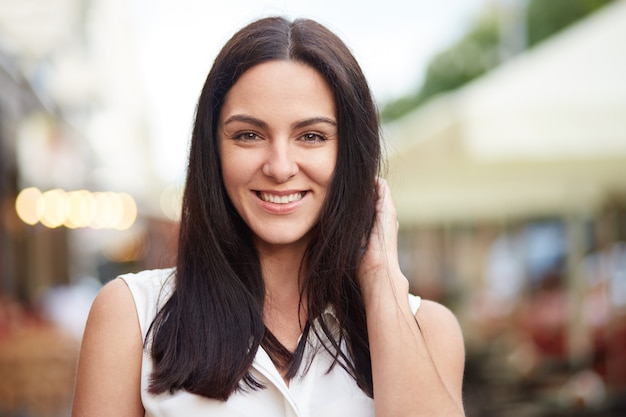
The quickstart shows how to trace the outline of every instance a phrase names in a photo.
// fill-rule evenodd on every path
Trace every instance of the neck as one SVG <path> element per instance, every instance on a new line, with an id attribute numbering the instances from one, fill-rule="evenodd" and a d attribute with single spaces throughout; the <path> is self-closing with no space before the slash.
<path id="1" fill-rule="evenodd" d="M 306 294 L 300 301 L 300 278 L 301 264 L 306 246 L 305 244 L 292 244 L 288 245 L 257 245 L 266 290 L 265 295 L 264 318 L 265 324 L 280 342 L 289 350 L 293 350 L 300 335 L 307 316 L 306 305 Z"/>
<path id="2" fill-rule="evenodd" d="M 266 292 L 271 295 L 290 293 L 298 294 L 299 292 L 301 265 L 305 250 L 308 242 L 297 242 L 292 244 L 282 245 L 269 245 L 265 243 L 257 243 L 256 246 L 262 270 L 263 278 L 266 288 Z"/>

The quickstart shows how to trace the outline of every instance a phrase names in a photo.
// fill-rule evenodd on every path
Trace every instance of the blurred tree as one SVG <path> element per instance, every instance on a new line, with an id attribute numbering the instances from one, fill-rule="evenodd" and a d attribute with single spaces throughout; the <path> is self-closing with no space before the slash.
<path id="1" fill-rule="evenodd" d="M 549 37 L 573 23 L 614 1 L 613 0 L 529 0 L 527 11 L 527 20 L 528 46 L 530 47 Z"/>
<path id="2" fill-rule="evenodd" d="M 456 89 L 485 73 L 499 64 L 501 60 L 500 47 L 500 30 L 496 10 L 488 9 L 491 13 L 485 14 L 481 20 L 458 42 L 434 57 L 427 68 L 423 84 L 418 91 L 388 102 L 382 107 L 381 118 L 384 123 L 401 117 L 417 107 L 436 94 Z M 527 45 L 531 47 L 576 21 L 615 0 L 528 0 L 526 24 L 528 36 Z"/>
<path id="3" fill-rule="evenodd" d="M 448 49 L 443 51 L 435 56 L 427 67 L 423 83 L 421 89 L 415 93 L 390 102 L 384 106 L 381 115 L 383 121 L 388 121 L 396 119 L 422 104 L 429 98 L 439 93 L 455 89 L 488 71 L 499 63 L 499 32 L 496 19 L 492 16 L 485 16 L 470 32 L 454 45 Z"/>

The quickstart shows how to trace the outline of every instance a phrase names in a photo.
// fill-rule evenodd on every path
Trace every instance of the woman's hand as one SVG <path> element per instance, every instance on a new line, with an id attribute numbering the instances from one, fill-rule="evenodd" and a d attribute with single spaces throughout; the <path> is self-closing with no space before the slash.
<path id="1" fill-rule="evenodd" d="M 376 213 L 375 221 L 358 271 L 359 283 L 366 301 L 373 295 L 377 297 L 384 293 L 384 289 L 391 289 L 396 296 L 398 291 L 405 296 L 408 292 L 408 282 L 402 273 L 399 266 L 397 245 L 398 233 L 398 223 L 396 210 L 393 204 L 390 189 L 385 179 L 379 178 L 376 183 L 377 190 Z"/>

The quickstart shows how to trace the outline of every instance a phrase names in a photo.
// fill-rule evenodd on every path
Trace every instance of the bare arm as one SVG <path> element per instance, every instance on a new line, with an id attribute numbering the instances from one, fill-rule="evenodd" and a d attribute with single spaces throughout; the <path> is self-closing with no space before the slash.
<path id="1" fill-rule="evenodd" d="M 138 319 L 133 299 L 129 289 L 121 279 L 117 279 L 107 284 L 100 292 L 93 303 L 86 326 L 80 354 L 72 413 L 72 417 L 111 417 L 115 416 L 136 417 L 145 416 L 140 396 L 141 363 L 143 344 Z"/>
<path id="2" fill-rule="evenodd" d="M 437 303 L 424 301 L 414 318 L 408 303 L 408 282 L 399 269 L 397 254 L 397 221 L 389 190 L 382 179 L 379 184 L 379 200 L 377 204 L 377 220 L 359 271 L 359 278 L 365 301 L 373 374 L 375 413 L 376 417 L 403 416 L 464 416 L 462 401 L 462 383 L 464 364 L 464 346 L 461 331 L 456 318 L 448 309 Z"/>

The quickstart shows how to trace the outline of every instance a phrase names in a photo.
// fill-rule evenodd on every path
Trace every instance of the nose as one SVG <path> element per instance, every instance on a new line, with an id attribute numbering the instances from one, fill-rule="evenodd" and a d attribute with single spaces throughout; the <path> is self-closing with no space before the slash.
<path id="1" fill-rule="evenodd" d="M 295 150 L 291 148 L 289 141 L 278 140 L 280 141 L 272 141 L 268 149 L 266 161 L 263 166 L 263 173 L 267 176 L 272 178 L 279 183 L 284 183 L 297 174 L 299 170 L 299 166 L 296 159 L 296 154 Z"/>

